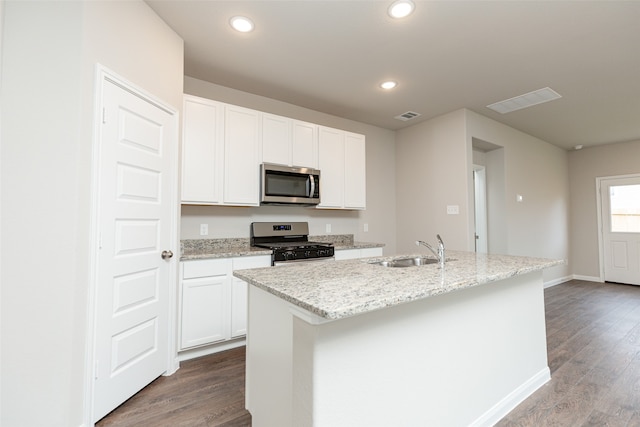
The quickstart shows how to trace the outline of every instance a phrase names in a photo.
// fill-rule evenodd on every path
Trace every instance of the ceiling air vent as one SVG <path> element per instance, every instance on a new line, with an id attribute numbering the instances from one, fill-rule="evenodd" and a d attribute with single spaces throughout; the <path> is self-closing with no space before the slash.
<path id="1" fill-rule="evenodd" d="M 554 100 L 562 97 L 552 89 L 547 87 L 505 100 L 488 105 L 487 107 L 499 113 L 504 114 Z"/>
<path id="2" fill-rule="evenodd" d="M 395 117 L 394 118 L 399 120 L 406 121 L 413 119 L 416 117 L 420 116 L 422 114 L 415 112 L 409 111 Z"/>

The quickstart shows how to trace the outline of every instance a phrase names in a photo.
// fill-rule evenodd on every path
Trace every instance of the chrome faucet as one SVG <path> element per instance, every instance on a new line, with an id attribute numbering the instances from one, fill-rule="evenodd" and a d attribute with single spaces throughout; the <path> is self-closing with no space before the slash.
<path id="1" fill-rule="evenodd" d="M 438 260 L 440 267 L 444 269 L 445 259 L 445 247 L 442 239 L 438 233 L 437 237 L 438 241 L 438 246 L 437 250 L 430 244 L 420 240 L 416 240 L 416 245 L 420 246 L 420 245 L 424 246 L 430 250 L 434 254 Z"/>

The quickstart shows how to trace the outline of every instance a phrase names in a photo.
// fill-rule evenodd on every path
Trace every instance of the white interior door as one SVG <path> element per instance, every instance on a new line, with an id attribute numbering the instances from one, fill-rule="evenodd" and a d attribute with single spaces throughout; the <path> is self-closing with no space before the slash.
<path id="1" fill-rule="evenodd" d="M 479 253 L 487 253 L 488 249 L 488 238 L 487 215 L 486 178 L 486 170 L 484 166 L 474 165 L 473 178 L 474 176 L 474 203 L 475 225 L 475 251 Z"/>
<path id="2" fill-rule="evenodd" d="M 103 82 L 103 117 L 100 135 L 98 198 L 99 249 L 97 254 L 95 302 L 93 420 L 98 420 L 163 373 L 169 369 L 169 290 L 172 283 L 170 262 L 178 262 L 170 258 L 171 244 L 175 244 L 173 224 L 176 207 L 173 191 L 175 178 L 176 115 L 106 79 Z"/>
<path id="3" fill-rule="evenodd" d="M 629 284 L 640 285 L 640 175 L 631 177 L 609 178 L 600 180 L 600 194 L 602 213 L 602 235 L 604 266 L 604 277 L 605 281 Z"/>

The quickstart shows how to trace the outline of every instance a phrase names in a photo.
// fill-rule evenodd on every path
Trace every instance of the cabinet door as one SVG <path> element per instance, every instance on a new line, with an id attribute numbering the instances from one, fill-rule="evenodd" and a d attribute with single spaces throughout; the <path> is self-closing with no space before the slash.
<path id="1" fill-rule="evenodd" d="M 355 259 L 360 258 L 361 254 L 361 253 L 360 249 L 345 249 L 341 250 L 336 250 L 334 256 L 337 261 L 342 260 Z"/>
<path id="2" fill-rule="evenodd" d="M 201 98 L 185 95 L 184 99 L 183 114 L 182 177 L 182 203 L 221 203 L 221 195 L 223 172 L 223 159 L 222 152 L 223 146 L 222 131 L 224 108 L 223 104 Z"/>
<path id="3" fill-rule="evenodd" d="M 228 275 L 183 280 L 182 285 L 181 340 L 181 349 L 222 341 L 228 338 L 228 308 L 228 299 L 227 295 L 228 281 Z"/>
<path id="4" fill-rule="evenodd" d="M 262 162 L 279 164 L 289 166 L 291 165 L 291 120 L 284 117 L 267 114 L 262 114 Z"/>
<path id="5" fill-rule="evenodd" d="M 253 110 L 227 105 L 225 109 L 224 150 L 225 155 L 224 192 L 224 204 L 234 205 L 259 206 L 259 155 L 260 151 L 259 136 L 259 113 Z"/>
<path id="6" fill-rule="evenodd" d="M 319 127 L 318 154 L 318 158 L 319 168 L 321 172 L 321 204 L 317 207 L 324 208 L 339 208 L 343 207 L 344 193 L 344 132 L 339 130 L 323 127 Z"/>
<path id="7" fill-rule="evenodd" d="M 231 295 L 231 337 L 238 337 L 246 334 L 247 322 L 247 306 L 248 284 L 242 280 L 234 277 L 232 282 Z"/>
<path id="8" fill-rule="evenodd" d="M 291 165 L 296 166 L 318 168 L 318 126 L 314 124 L 300 121 L 293 120 L 292 125 Z"/>
<path id="9" fill-rule="evenodd" d="M 345 176 L 344 183 L 345 187 L 344 196 L 344 207 L 351 209 L 366 209 L 366 156 L 365 139 L 364 135 L 355 134 L 346 132 L 345 135 L 344 147 L 345 165 Z"/>
<path id="10" fill-rule="evenodd" d="M 248 284 L 239 278 L 234 277 L 231 290 L 231 337 L 236 337 L 246 335 L 247 321 L 247 304 Z M 272 264 L 270 256 L 253 256 L 251 257 L 242 257 L 233 259 L 233 270 L 237 270 L 264 267 L 268 267 Z"/>

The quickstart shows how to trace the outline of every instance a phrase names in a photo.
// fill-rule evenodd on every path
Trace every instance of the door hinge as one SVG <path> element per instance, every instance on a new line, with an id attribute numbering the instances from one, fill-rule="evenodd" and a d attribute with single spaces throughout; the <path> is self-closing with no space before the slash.
<path id="1" fill-rule="evenodd" d="M 107 122 L 106 108 L 104 106 L 102 109 L 102 123 L 104 124 L 108 123 Z"/>

